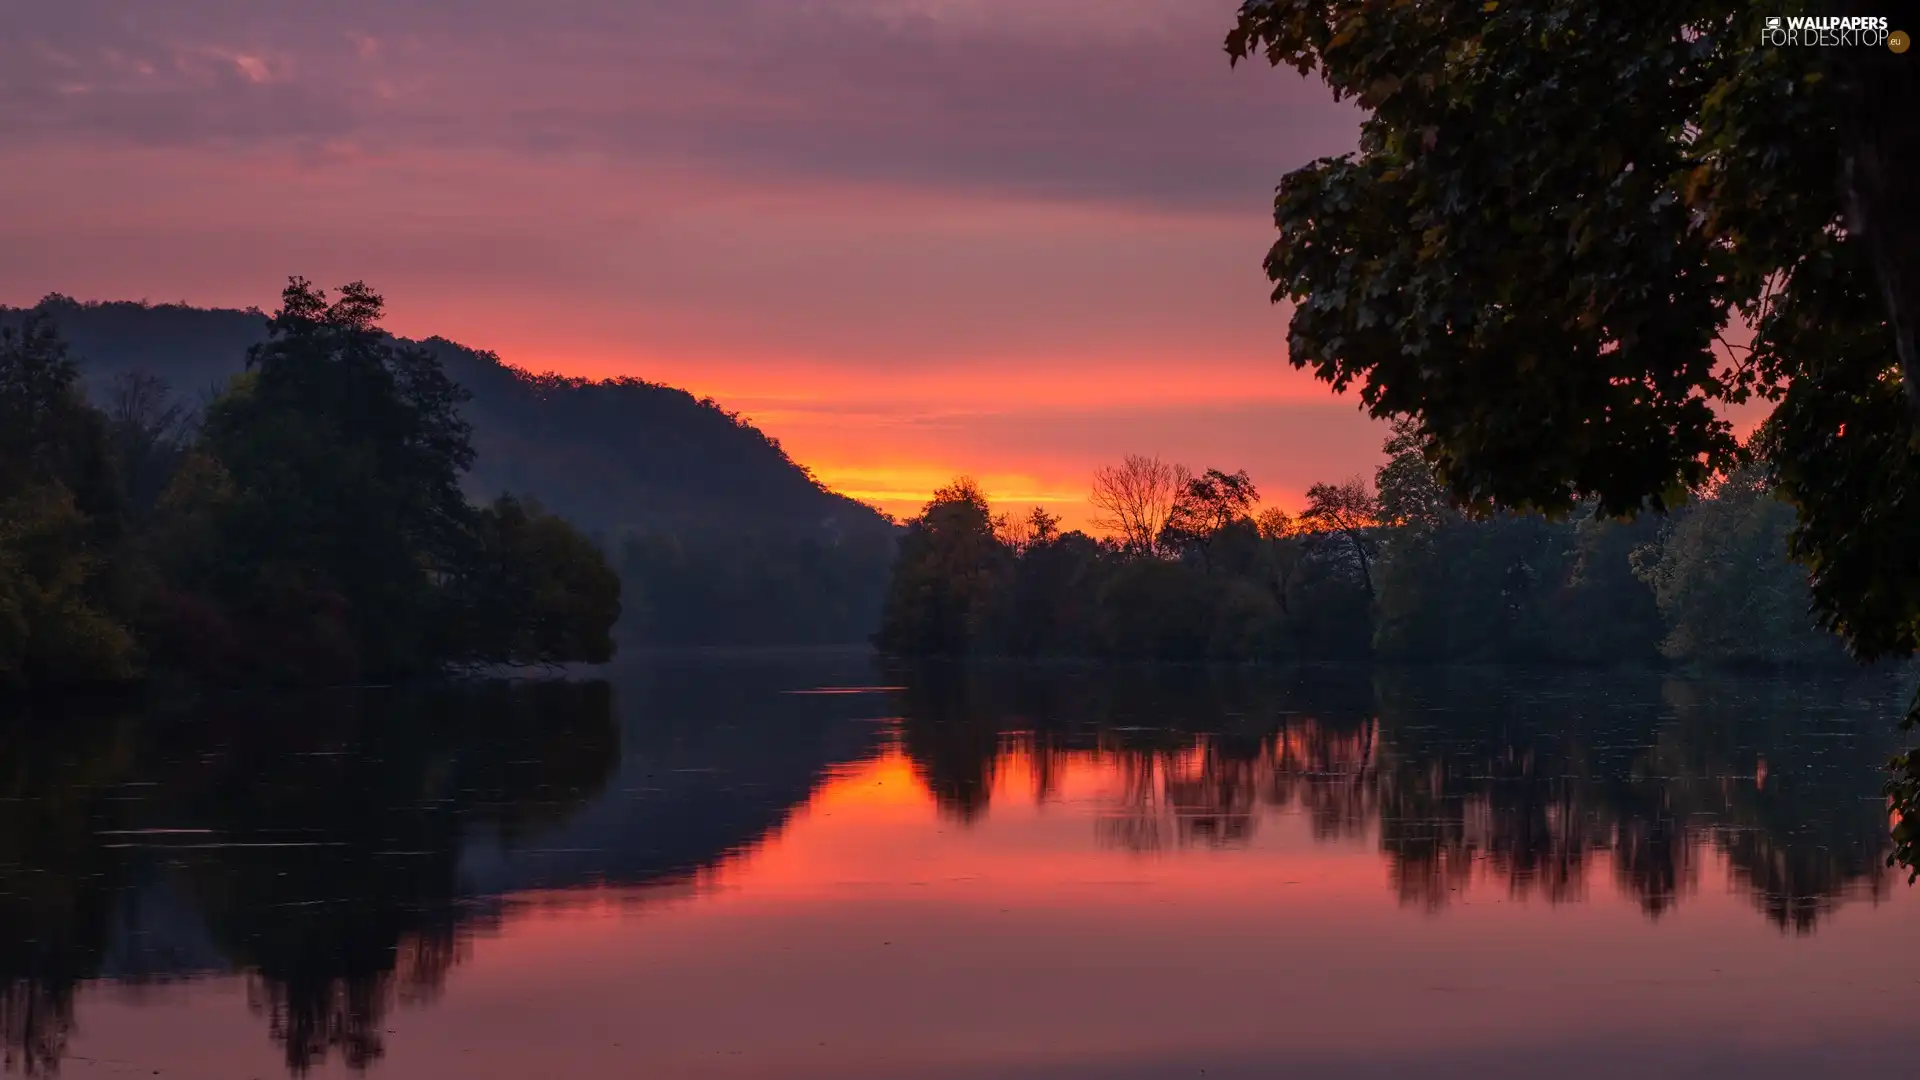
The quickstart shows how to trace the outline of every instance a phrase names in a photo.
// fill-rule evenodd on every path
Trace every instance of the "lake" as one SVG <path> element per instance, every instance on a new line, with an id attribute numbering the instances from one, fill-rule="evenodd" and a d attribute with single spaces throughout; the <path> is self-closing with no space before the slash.
<path id="1" fill-rule="evenodd" d="M 1888 810 L 1879 790 L 1905 688 L 1893 679 L 1327 668 L 1267 672 L 998 666 L 891 670 L 856 652 L 660 656 L 626 661 L 603 682 L 228 697 L 192 711 L 136 716 L 100 709 L 8 718 L 0 727 L 0 1015 L 9 1071 L 70 1077 L 440 1077 L 909 1078 L 1914 1076 L 1910 1004 L 1920 985 L 1920 910 L 1905 875 L 1886 869 Z"/>

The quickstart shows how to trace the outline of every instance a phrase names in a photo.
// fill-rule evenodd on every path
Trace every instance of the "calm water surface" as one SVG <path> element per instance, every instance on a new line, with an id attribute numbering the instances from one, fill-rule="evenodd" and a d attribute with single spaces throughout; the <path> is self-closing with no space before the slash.
<path id="1" fill-rule="evenodd" d="M 1011 668 L 881 672 L 864 656 L 809 654 L 635 661 L 604 684 L 234 699 L 186 716 L 15 716 L 0 724 L 0 1021 L 9 1071 L 77 1077 L 836 1077 L 1908 1077 L 1920 1072 L 1908 1031 L 1920 977 L 1920 912 L 1906 880 L 1883 869 L 1888 811 L 1878 791 L 1902 688 L 1889 681 L 1321 669 L 1267 675 Z"/>

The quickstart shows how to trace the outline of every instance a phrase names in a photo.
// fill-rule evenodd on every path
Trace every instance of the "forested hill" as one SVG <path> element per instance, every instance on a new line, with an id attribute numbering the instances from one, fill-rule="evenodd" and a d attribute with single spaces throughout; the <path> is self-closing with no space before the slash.
<path id="1" fill-rule="evenodd" d="M 722 532 L 821 540 L 832 545 L 848 534 L 871 540 L 892 528 L 876 510 L 825 489 L 763 432 L 718 405 L 675 388 L 632 379 L 599 382 L 533 375 L 507 365 L 494 355 L 435 338 L 422 342 L 474 397 L 461 411 L 473 425 L 477 460 L 468 482 L 470 495 L 484 500 L 506 491 L 536 498 L 549 509 L 609 541 L 623 533 L 694 535 Z M 248 347 L 266 336 L 264 312 L 124 302 L 82 303 L 55 296 L 40 305 L 53 314 L 96 395 L 115 374 L 139 370 L 159 376 L 190 405 L 243 369 Z M 0 324 L 17 323 L 22 311 L 0 307 Z"/>

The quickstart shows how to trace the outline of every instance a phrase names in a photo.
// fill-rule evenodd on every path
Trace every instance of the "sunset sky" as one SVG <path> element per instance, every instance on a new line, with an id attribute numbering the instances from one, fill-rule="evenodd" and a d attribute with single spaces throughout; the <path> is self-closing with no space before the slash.
<path id="1" fill-rule="evenodd" d="M 1354 144 L 1355 114 L 1288 70 L 1229 69 L 1221 45 L 1237 0 L 353 0 L 303 5 L 225 0 L 26 0 L 0 39 L 0 205 L 0 303 L 30 303 L 47 294 L 269 308 L 289 273 L 333 284 L 361 277 L 388 295 L 393 330 L 492 349 L 517 366 L 588 375 L 630 374 L 710 394 L 755 420 L 832 486 L 906 514 L 953 473 L 972 472 L 998 500 L 1048 503 L 1078 521 L 1090 472 L 1130 451 L 1250 472 L 1271 501 L 1296 506 L 1307 483 L 1372 472 L 1382 429 L 1284 361 L 1285 310 L 1271 307 L 1259 262 L 1271 240 L 1271 188 L 1287 169 Z"/>

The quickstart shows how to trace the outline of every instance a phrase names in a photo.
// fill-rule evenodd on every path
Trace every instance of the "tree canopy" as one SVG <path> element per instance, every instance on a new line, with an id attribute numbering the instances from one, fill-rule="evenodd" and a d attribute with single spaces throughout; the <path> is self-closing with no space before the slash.
<path id="1" fill-rule="evenodd" d="M 363 283 L 346 285 L 332 302 L 305 280 L 295 279 L 285 290 L 282 309 L 269 321 L 269 338 L 249 351 L 247 373 L 209 407 L 203 434 L 206 450 L 222 467 L 232 490 L 219 509 L 219 534 L 229 545 L 210 560 L 211 587 L 235 608 L 305 607 L 330 596 L 343 604 L 351 636 L 363 646 L 361 661 L 373 672 L 412 671 L 428 665 L 441 643 L 434 641 L 441 583 L 470 559 L 474 519 L 459 482 L 474 460 L 469 427 L 458 413 L 468 396 L 425 349 L 393 343 L 378 326 L 384 301 Z"/>
<path id="2" fill-rule="evenodd" d="M 583 532 L 605 551 L 624 584 L 618 639 L 634 646 L 851 643 L 865 641 L 875 628 L 899 530 L 875 509 L 828 490 L 747 418 L 685 391 L 635 378 L 592 380 L 528 373 L 492 354 L 438 338 L 413 341 L 388 337 L 390 348 L 429 354 L 465 393 L 458 417 L 471 426 L 472 466 L 459 474 L 466 497 L 484 508 L 504 492 L 537 501 L 544 512 Z M 149 526 L 194 424 L 270 334 L 268 313 L 121 302 L 82 303 L 52 295 L 30 310 L 0 309 L 0 326 L 18 325 L 34 314 L 51 320 L 71 346 L 89 396 L 108 415 L 131 514 Z M 186 468 L 209 483 L 225 482 L 198 460 Z"/>
<path id="3" fill-rule="evenodd" d="M 461 484 L 476 455 L 460 408 L 467 396 L 430 350 L 395 341 L 379 326 L 383 300 L 364 284 L 346 285 L 334 299 L 296 278 L 245 365 L 195 418 L 155 375 L 124 372 L 111 383 L 106 411 L 89 403 L 51 312 L 30 312 L 18 328 L 0 328 L 0 689 L 117 682 L 159 667 L 214 681 L 341 681 L 427 674 L 458 666 L 605 661 L 619 610 L 620 582 L 596 546 L 566 522 L 508 496 L 481 510 L 468 503 Z"/>
<path id="4" fill-rule="evenodd" d="M 1920 132 L 1912 124 L 1920 67 L 1884 49 L 1772 48 L 1761 41 L 1765 16 L 1803 8 L 1732 0 L 1504 0 L 1467 4 L 1381 4 L 1358 0 L 1246 0 L 1225 45 L 1233 61 L 1259 56 L 1313 75 L 1365 110 L 1357 152 L 1308 164 L 1281 181 L 1274 208 L 1280 236 L 1265 261 L 1277 301 L 1292 304 L 1288 359 L 1340 389 L 1354 386 L 1373 415 L 1402 418 L 1455 500 L 1469 507 L 1624 515 L 1671 508 L 1746 456 L 1722 410 L 1755 397 L 1777 403 L 1760 448 L 1797 512 L 1790 548 L 1810 570 L 1814 608 L 1864 658 L 1911 654 L 1920 642 L 1920 349 L 1920 205 L 1901 189 L 1920 166 Z"/>
<path id="5" fill-rule="evenodd" d="M 433 337 L 393 342 L 432 353 L 449 377 L 472 396 L 460 405 L 477 456 L 462 482 L 469 497 L 484 504 L 504 490 L 537 497 L 546 508 L 588 532 L 609 539 L 628 532 L 705 541 L 710 531 L 747 531 L 833 543 L 841 538 L 893 537 L 885 516 L 856 501 L 827 490 L 750 419 L 681 389 L 631 377 L 592 380 L 523 371 L 492 352 Z M 132 375 L 160 378 L 193 405 L 243 371 L 249 349 L 268 339 L 268 312 L 122 302 L 79 302 L 56 294 L 31 309 L 51 317 L 70 344 L 91 398 L 111 411 L 118 379 Z M 0 326 L 20 323 L 28 312 L 0 307 Z"/>
<path id="6" fill-rule="evenodd" d="M 116 584 L 107 561 L 120 539 L 122 521 L 120 491 L 104 417 L 87 405 L 80 391 L 78 371 L 51 321 L 36 317 L 17 329 L 0 329 L 0 685 L 57 683 L 98 673 L 113 679 L 132 673 L 135 652 L 132 637 L 114 616 Z"/>

